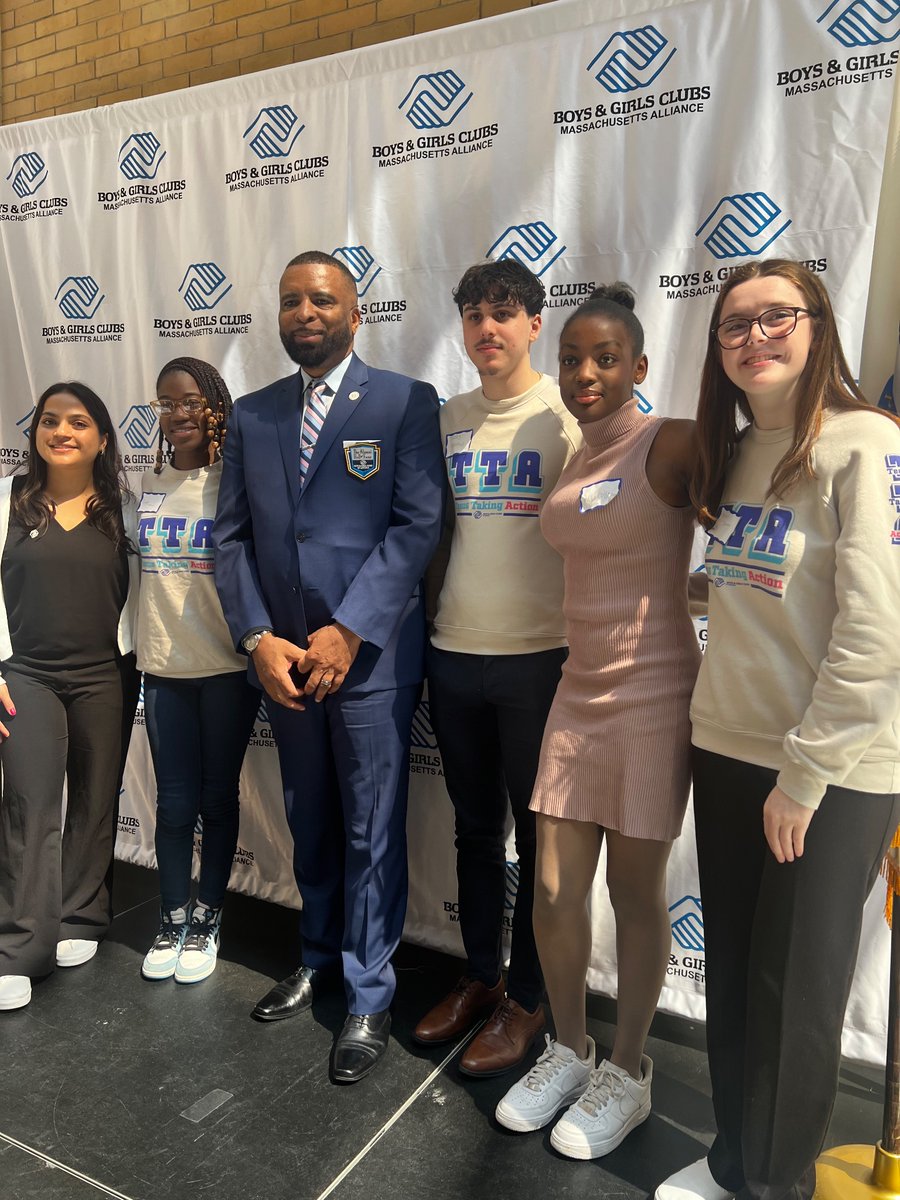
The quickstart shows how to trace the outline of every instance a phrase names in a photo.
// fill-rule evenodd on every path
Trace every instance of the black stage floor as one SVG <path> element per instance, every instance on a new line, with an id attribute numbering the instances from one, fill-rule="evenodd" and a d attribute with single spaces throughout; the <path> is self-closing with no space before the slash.
<path id="1" fill-rule="evenodd" d="M 493 1108 L 516 1076 L 464 1083 L 456 1068 L 460 1045 L 424 1051 L 410 1041 L 415 1020 L 456 980 L 461 964 L 446 956 L 403 945 L 397 959 L 399 982 L 389 1055 L 369 1078 L 350 1088 L 328 1083 L 328 1052 L 345 1016 L 338 997 L 329 997 L 298 1018 L 266 1026 L 249 1019 L 250 1008 L 272 983 L 294 968 L 296 913 L 245 897 L 228 896 L 219 966 L 210 979 L 194 986 L 144 982 L 139 964 L 157 926 L 156 874 L 119 863 L 116 869 L 116 920 L 96 959 L 82 967 L 60 971 L 36 988 L 30 1007 L 0 1015 L 0 1200 L 93 1200 L 102 1195 L 142 1200 L 325 1200 L 457 1200 L 471 1197 L 512 1200 L 542 1197 L 643 1199 L 665 1175 L 700 1156 L 711 1139 L 712 1117 L 701 1026 L 658 1016 L 648 1050 L 655 1063 L 652 1117 L 616 1151 L 603 1160 L 578 1164 L 551 1151 L 548 1130 L 524 1136 L 508 1133 L 493 1123 Z M 881 1072 L 845 1064 L 829 1143 L 872 1142 L 881 1134 Z M 600 1048 L 609 1046 L 611 1002 L 592 999 L 590 1029 Z"/>

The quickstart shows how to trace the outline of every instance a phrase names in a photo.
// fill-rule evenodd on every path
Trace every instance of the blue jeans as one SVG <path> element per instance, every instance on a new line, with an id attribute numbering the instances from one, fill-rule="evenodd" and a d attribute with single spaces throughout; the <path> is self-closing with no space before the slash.
<path id="1" fill-rule="evenodd" d="M 193 837 L 198 814 L 203 820 L 199 900 L 209 907 L 218 908 L 224 899 L 237 842 L 239 823 L 239 776 L 261 693 L 249 684 L 243 671 L 214 676 L 185 679 L 145 675 L 145 717 L 157 783 L 157 820 L 155 842 L 163 910 L 170 911 L 189 904 Z"/>

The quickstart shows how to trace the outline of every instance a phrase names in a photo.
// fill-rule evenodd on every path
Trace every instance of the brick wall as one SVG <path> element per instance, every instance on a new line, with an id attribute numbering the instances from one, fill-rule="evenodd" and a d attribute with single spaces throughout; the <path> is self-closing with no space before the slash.
<path id="1" fill-rule="evenodd" d="M 215 0 L 0 0 L 0 122 L 6 124 L 166 92 L 450 26 L 530 6 L 545 0 Z"/>

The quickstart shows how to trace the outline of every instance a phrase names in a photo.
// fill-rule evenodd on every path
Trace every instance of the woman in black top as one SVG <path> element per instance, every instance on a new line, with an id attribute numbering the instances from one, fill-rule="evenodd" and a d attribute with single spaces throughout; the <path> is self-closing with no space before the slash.
<path id="1" fill-rule="evenodd" d="M 0 1010 L 24 1007 L 31 999 L 31 980 L 49 974 L 55 965 L 74 966 L 91 959 L 110 922 L 109 872 L 113 852 L 118 792 L 136 696 L 131 620 L 137 580 L 135 505 L 126 485 L 111 418 L 101 399 L 82 383 L 63 383 L 47 388 L 37 403 L 30 431 L 31 452 L 25 477 L 0 480 L 0 702 L 7 713 L 0 725 L 3 789 L 0 804 Z M 60 818 L 63 783 L 68 783 L 65 825 Z"/>

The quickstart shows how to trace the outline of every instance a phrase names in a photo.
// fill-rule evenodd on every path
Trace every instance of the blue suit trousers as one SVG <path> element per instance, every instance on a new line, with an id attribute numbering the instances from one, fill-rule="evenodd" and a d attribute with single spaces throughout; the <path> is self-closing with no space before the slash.
<path id="1" fill-rule="evenodd" d="M 395 976 L 390 960 L 402 934 L 408 894 L 406 839 L 410 727 L 421 689 L 415 684 L 396 689 L 357 694 L 336 693 L 318 704 L 307 698 L 304 712 L 295 712 L 270 701 L 266 704 L 278 747 L 287 818 L 294 844 L 294 872 L 304 905 L 301 920 L 303 964 L 326 972 L 341 965 L 350 1014 L 368 1014 L 388 1009 L 395 991 Z"/>

